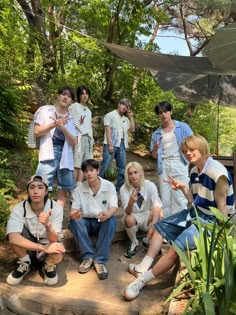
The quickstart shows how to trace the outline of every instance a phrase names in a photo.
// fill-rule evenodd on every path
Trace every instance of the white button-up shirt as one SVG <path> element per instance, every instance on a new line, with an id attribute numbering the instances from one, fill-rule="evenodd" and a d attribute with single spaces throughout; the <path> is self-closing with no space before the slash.
<path id="1" fill-rule="evenodd" d="M 89 186 L 88 182 L 86 181 L 79 183 L 72 193 L 72 208 L 78 210 L 82 211 L 84 217 L 91 218 L 96 218 L 99 213 L 103 211 L 108 212 L 112 208 L 117 208 L 118 206 L 117 196 L 114 184 L 106 180 L 99 177 L 101 184 L 99 190 L 96 195 L 93 192 Z"/>

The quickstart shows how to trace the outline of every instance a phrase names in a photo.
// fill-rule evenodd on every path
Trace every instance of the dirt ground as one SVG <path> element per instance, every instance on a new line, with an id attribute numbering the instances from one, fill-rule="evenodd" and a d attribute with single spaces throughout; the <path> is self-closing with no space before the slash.
<path id="1" fill-rule="evenodd" d="M 175 280 L 175 274 L 176 270 L 172 271 L 153 281 L 143 289 L 138 299 L 131 302 L 125 301 L 122 295 L 124 288 L 135 278 L 127 272 L 128 263 L 138 262 L 145 254 L 146 250 L 140 243 L 137 255 L 132 261 L 124 257 L 124 253 L 128 245 L 128 240 L 114 242 L 111 247 L 110 259 L 108 264 L 109 278 L 103 281 L 98 280 L 95 272 L 93 269 L 83 276 L 77 272 L 80 259 L 78 252 L 67 252 L 62 263 L 58 265 L 59 282 L 54 288 L 47 288 L 40 274 L 36 271 L 31 273 L 16 287 L 11 287 L 5 283 L 5 279 L 7 275 L 15 266 L 15 257 L 7 242 L 0 243 L 0 295 L 0 314 L 6 315 L 11 314 L 27 315 L 30 314 L 71 314 L 139 314 L 167 314 L 167 309 L 168 305 L 164 305 L 165 300 L 172 290 Z M 156 161 L 150 158 L 147 153 L 133 152 L 127 152 L 127 162 L 132 161 L 137 161 L 143 165 L 145 172 L 145 177 L 153 181 L 157 184 L 158 180 L 156 172 Z M 25 191 L 19 188 L 18 202 L 25 198 Z M 95 153 L 95 159 L 101 159 L 101 147 L 97 147 Z M 68 212 L 65 210 L 64 227 L 66 227 L 68 219 Z M 163 251 L 167 250 L 168 245 L 164 245 Z M 175 315 L 181 315 L 177 311 Z"/>

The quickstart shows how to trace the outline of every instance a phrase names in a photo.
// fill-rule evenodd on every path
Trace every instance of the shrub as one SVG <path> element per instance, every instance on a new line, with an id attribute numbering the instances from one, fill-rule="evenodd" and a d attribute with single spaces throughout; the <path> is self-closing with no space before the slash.
<path id="1" fill-rule="evenodd" d="M 5 198 L 0 195 L 0 241 L 3 241 L 5 238 L 5 230 L 8 219 L 10 214 L 9 207 L 5 199 Z"/>

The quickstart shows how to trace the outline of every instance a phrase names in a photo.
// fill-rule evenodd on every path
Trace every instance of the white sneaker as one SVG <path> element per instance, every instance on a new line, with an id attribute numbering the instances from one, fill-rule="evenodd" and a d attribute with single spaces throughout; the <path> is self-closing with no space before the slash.
<path id="1" fill-rule="evenodd" d="M 53 264 L 45 261 L 43 269 L 45 283 L 48 285 L 54 285 L 58 283 L 58 276 L 56 270 L 56 265 Z"/>
<path id="2" fill-rule="evenodd" d="M 140 271 L 139 271 L 136 269 L 137 265 L 138 264 L 131 264 L 133 263 L 129 264 L 128 271 L 136 277 L 136 278 L 142 275 L 144 272 Z"/>
<path id="3" fill-rule="evenodd" d="M 134 281 L 130 284 L 128 286 L 125 290 L 124 293 L 125 298 L 130 301 L 136 298 L 140 293 L 140 292 L 145 285 L 144 279 L 143 276 L 140 276 Z"/>

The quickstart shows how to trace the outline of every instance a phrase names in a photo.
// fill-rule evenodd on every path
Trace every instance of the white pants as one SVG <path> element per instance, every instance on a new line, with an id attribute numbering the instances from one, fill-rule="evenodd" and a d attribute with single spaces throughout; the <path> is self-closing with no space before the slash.
<path id="1" fill-rule="evenodd" d="M 168 175 L 172 176 L 175 179 L 184 183 L 189 188 L 188 166 L 183 163 L 181 159 L 163 159 L 163 171 L 161 175 L 159 175 L 159 184 L 161 197 L 163 205 L 163 211 L 164 217 L 166 217 L 176 213 L 182 210 L 187 208 L 187 201 L 182 191 L 176 191 L 172 189 L 170 184 L 162 181 L 165 180 L 169 180 Z"/>

